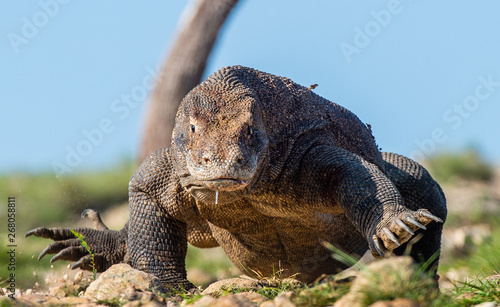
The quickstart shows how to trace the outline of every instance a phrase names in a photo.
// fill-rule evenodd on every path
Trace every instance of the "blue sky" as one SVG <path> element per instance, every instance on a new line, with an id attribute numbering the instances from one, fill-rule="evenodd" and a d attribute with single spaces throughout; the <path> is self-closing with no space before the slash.
<path id="1" fill-rule="evenodd" d="M 419 159 L 442 151 L 476 147 L 492 162 L 500 165 L 500 38 L 498 37 L 500 1 L 347 1 L 280 1 L 249 0 L 240 2 L 228 21 L 211 56 L 206 76 L 223 66 L 239 64 L 287 77 L 302 85 L 319 84 L 314 92 L 350 109 L 364 122 L 371 124 L 377 143 L 383 150 L 396 152 Z M 111 167 L 126 158 L 133 158 L 137 155 L 152 76 L 162 63 L 174 35 L 179 18 L 187 1 L 130 1 L 117 3 L 92 1 L 42 0 L 38 1 L 7 1 L 0 12 L 1 135 L 0 173 L 54 171 L 53 163 L 65 163 L 71 151 L 85 153 L 72 161 L 71 171 L 76 172 Z"/>

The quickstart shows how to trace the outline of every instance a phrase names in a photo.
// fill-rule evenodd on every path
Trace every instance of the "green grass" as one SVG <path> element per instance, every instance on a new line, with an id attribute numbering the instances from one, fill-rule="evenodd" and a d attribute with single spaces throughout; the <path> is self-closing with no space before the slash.
<path id="1" fill-rule="evenodd" d="M 90 267 L 92 268 L 93 274 L 93 279 L 96 280 L 97 278 L 97 270 L 95 264 L 95 253 L 92 251 L 90 249 L 87 243 L 84 239 L 83 235 L 77 232 L 72 229 L 69 230 L 80 240 L 81 244 L 87 251 L 91 257 L 91 262 Z"/>
<path id="2" fill-rule="evenodd" d="M 472 306 L 486 302 L 494 302 L 500 305 L 500 284 L 480 278 L 478 278 L 472 281 L 461 283 L 457 283 L 456 288 L 452 294 L 455 298 L 453 304 L 457 304 L 454 306 Z"/>
<path id="3" fill-rule="evenodd" d="M 32 175 L 20 173 L 0 176 L 0 195 L 16 197 L 16 203 L 18 226 L 18 230 L 25 231 L 43 225 L 53 225 L 79 216 L 82 211 L 87 208 L 92 208 L 96 210 L 102 210 L 114 204 L 128 201 L 128 183 L 136 168 L 134 162 L 126 161 L 112 169 L 97 172 L 74 174 L 57 178 L 54 174 L 38 174 Z M 1 210 L 0 215 L 0 221 L 5 221 L 6 210 Z"/>

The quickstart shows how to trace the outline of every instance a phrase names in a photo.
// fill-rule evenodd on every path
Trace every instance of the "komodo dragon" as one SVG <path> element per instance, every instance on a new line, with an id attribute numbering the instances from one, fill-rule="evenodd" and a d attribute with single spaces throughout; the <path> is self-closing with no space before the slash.
<path id="1" fill-rule="evenodd" d="M 439 186 L 422 166 L 403 156 L 379 151 L 370 129 L 348 110 L 319 96 L 288 79 L 241 66 L 230 66 L 219 70 L 187 94 L 177 112 L 171 147 L 154 152 L 143 162 L 131 179 L 129 186 L 130 219 L 120 231 L 108 230 L 95 211 L 86 211 L 97 229 L 77 228 L 95 254 L 96 268 L 102 272 L 115 263 L 126 262 L 137 269 L 154 274 L 168 287 L 189 289 L 194 286 L 186 279 L 185 260 L 188 242 L 197 247 L 206 248 L 221 246 L 235 266 L 244 272 L 269 276 L 277 269 L 283 270 L 283 276 L 298 274 L 296 278 L 304 282 L 312 282 L 321 275 L 335 273 L 347 267 L 331 257 L 331 252 L 322 245 L 325 241 L 350 254 L 362 255 L 369 249 L 376 258 L 403 254 L 412 237 L 423 234 L 418 242 L 412 243 L 410 255 L 419 262 L 430 260 L 434 274 L 437 266 L 443 222 L 447 213 L 444 194 Z M 76 261 L 71 268 L 90 269 L 90 256 L 68 228 L 51 228 L 39 227 L 26 234 L 55 240 L 39 256 L 58 253 L 51 259 Z"/>

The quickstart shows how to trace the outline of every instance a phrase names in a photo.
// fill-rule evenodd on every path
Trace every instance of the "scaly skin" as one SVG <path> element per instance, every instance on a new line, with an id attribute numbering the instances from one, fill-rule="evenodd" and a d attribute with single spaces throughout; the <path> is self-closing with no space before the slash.
<path id="1" fill-rule="evenodd" d="M 353 114 L 344 108 L 287 79 L 240 66 L 224 67 L 195 88 L 183 99 L 177 114 L 171 147 L 157 151 L 145 160 L 132 178 L 129 188 L 130 220 L 120 232 L 107 230 L 94 211 L 85 212 L 99 230 L 79 229 L 100 260 L 99 270 L 118 262 L 129 262 L 133 267 L 158 276 L 166 287 L 189 289 L 194 286 L 186 279 L 185 258 L 188 242 L 202 248 L 221 246 L 235 265 L 248 274 L 268 276 L 277 269 L 282 269 L 284 276 L 295 274 L 300 281 L 311 282 L 322 274 L 333 274 L 346 267 L 334 260 L 322 243 L 326 241 L 348 253 L 360 256 L 368 249 L 378 258 L 387 257 L 391 252 L 402 254 L 411 238 L 422 232 L 421 240 L 412 245 L 411 254 L 416 261 L 424 261 L 439 253 L 442 225 L 446 217 L 446 202 L 440 187 L 420 164 L 399 155 L 379 152 L 370 130 Z M 41 227 L 26 233 L 56 240 L 41 255 L 58 253 L 54 258 L 76 261 L 75 267 L 88 268 L 89 258 L 66 228 L 48 229 Z M 436 271 L 438 258 L 430 269 Z"/>

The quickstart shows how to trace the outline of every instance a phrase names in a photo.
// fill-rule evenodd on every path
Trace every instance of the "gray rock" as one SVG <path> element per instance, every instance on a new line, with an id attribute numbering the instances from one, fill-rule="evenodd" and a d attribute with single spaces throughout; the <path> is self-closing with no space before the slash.
<path id="1" fill-rule="evenodd" d="M 204 295 L 215 295 L 223 293 L 226 290 L 232 289 L 233 290 L 257 290 L 262 288 L 266 283 L 266 282 L 259 280 L 247 278 L 229 278 L 231 279 L 226 279 L 218 281 L 209 285 L 202 293 Z"/>
<path id="2" fill-rule="evenodd" d="M 243 292 L 235 294 L 236 297 L 239 298 L 243 298 L 250 301 L 254 303 L 260 304 L 268 300 L 269 299 L 259 293 L 248 291 L 250 292 Z"/>
<path id="3" fill-rule="evenodd" d="M 155 298 L 151 292 L 158 293 L 156 292 L 164 293 L 165 289 L 163 288 L 159 279 L 153 275 L 137 270 L 126 264 L 116 264 L 103 273 L 93 282 L 90 285 L 85 292 L 85 297 L 89 297 L 96 300 L 112 302 L 117 301 L 123 303 L 130 301 L 139 300 L 146 302 L 150 301 Z"/>
<path id="4" fill-rule="evenodd" d="M 286 291 L 288 292 L 283 292 L 278 295 L 278 296 L 274 298 L 274 300 L 261 305 L 261 306 L 278 307 L 295 307 L 296 305 L 292 302 L 292 298 L 295 294 L 292 292 Z M 268 303 L 273 303 L 271 304 Z"/>

